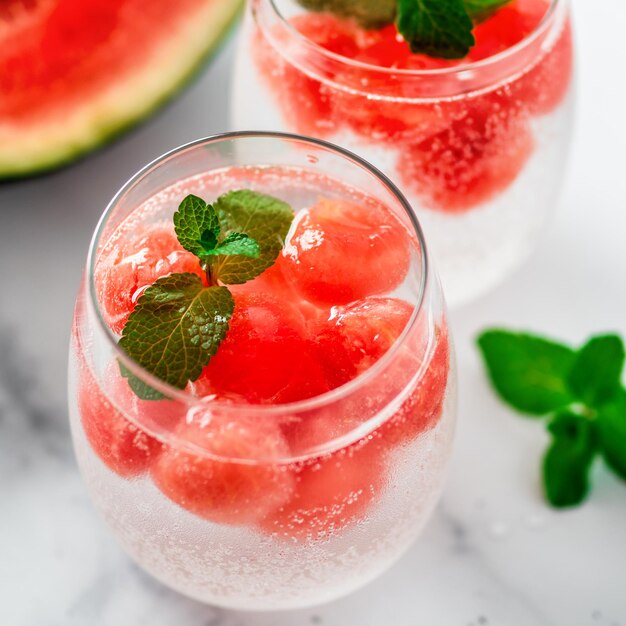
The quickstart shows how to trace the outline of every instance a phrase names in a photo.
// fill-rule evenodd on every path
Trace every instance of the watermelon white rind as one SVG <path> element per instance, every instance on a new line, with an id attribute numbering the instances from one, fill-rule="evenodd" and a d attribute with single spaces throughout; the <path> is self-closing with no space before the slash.
<path id="1" fill-rule="evenodd" d="M 110 142 L 147 117 L 176 95 L 201 69 L 217 50 L 240 14 L 244 0 L 201 0 L 193 13 L 179 22 L 171 37 L 162 38 L 139 67 L 113 78 L 106 87 L 82 99 L 72 101 L 62 110 L 28 119 L 26 123 L 4 118 L 0 111 L 0 181 L 27 177 L 56 169 L 72 162 L 89 152 Z"/>

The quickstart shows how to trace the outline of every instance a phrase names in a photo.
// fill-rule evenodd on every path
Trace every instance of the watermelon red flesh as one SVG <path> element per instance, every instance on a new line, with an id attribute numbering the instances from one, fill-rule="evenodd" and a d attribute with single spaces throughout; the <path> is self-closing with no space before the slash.
<path id="1" fill-rule="evenodd" d="M 146 115 L 176 90 L 211 52 L 237 13 L 242 0 L 183 0 L 173 3 L 167 0 L 9 0 L 0 7 L 0 178 L 23 175 L 50 168 L 77 157 Z"/>

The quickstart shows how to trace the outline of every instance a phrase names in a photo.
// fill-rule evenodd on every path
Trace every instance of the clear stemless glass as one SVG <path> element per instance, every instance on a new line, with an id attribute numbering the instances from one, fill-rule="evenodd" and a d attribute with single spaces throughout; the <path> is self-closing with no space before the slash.
<path id="1" fill-rule="evenodd" d="M 421 229 L 406 199 L 384 175 L 356 156 L 325 142 L 282 134 L 238 133 L 197 141 L 163 156 L 133 177 L 110 202 L 95 233 L 76 305 L 70 353 L 69 380 L 70 417 L 77 460 L 91 497 L 120 543 L 134 560 L 163 583 L 202 602 L 240 609 L 286 609 L 321 603 L 350 592 L 376 577 L 400 556 L 421 532 L 439 497 L 450 451 L 456 415 L 456 385 L 454 360 L 440 285 L 431 268 Z M 189 192 L 209 199 L 241 187 L 267 193 L 288 202 L 297 213 L 322 196 L 343 200 L 379 203 L 387 207 L 410 242 L 410 262 L 404 282 L 388 296 L 409 309 L 408 322 L 389 350 L 369 368 L 345 385 L 311 399 L 283 404 L 253 405 L 194 395 L 193 385 L 183 391 L 168 386 L 131 361 L 118 345 L 108 311 L 116 286 L 102 281 L 111 260 L 111 241 L 154 223 L 170 222 L 174 211 Z M 120 374 L 120 362 L 141 381 L 166 396 L 157 402 L 138 399 Z M 227 432 L 231 440 L 227 451 L 204 443 Z"/>
<path id="2" fill-rule="evenodd" d="M 407 57 L 392 31 L 365 31 L 348 22 L 305 11 L 295 0 L 250 0 L 237 58 L 231 116 L 235 126 L 294 132 L 325 139 L 353 150 L 386 173 L 407 195 L 423 226 L 442 278 L 447 300 L 452 306 L 466 302 L 496 285 L 528 256 L 555 207 L 563 176 L 573 122 L 572 37 L 567 0 L 515 0 L 500 20 L 502 41 L 510 37 L 515 11 L 534 13 L 537 23 L 529 34 L 509 48 L 489 56 L 483 47 L 476 53 L 477 59 L 452 66 L 419 56 Z M 373 59 L 391 64 L 397 54 L 401 68 L 375 65 Z M 486 46 L 499 35 L 490 31 L 481 36 Z"/>

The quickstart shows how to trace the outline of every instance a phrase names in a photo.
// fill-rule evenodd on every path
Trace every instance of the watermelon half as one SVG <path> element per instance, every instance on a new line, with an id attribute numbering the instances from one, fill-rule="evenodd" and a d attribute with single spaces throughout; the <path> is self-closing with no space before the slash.
<path id="1" fill-rule="evenodd" d="M 19 177 L 58 167 L 101 145 L 146 116 L 176 92 L 196 71 L 215 49 L 239 12 L 242 0 L 0 0 L 0 179 Z"/>

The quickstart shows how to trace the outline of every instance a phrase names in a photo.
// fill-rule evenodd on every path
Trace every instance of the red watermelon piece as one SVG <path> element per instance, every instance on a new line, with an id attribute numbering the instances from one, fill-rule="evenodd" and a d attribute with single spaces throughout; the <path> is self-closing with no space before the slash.
<path id="1" fill-rule="evenodd" d="M 287 266 L 290 262 L 280 253 L 274 264 L 253 280 L 240 285 L 232 285 L 228 287 L 234 295 L 245 294 L 268 295 L 280 301 L 283 307 L 289 310 L 291 315 L 300 320 L 306 326 L 325 312 L 302 297 L 289 278 Z"/>
<path id="2" fill-rule="evenodd" d="M 526 104 L 532 114 L 537 115 L 545 115 L 550 113 L 559 106 L 565 97 L 571 85 L 573 72 L 573 40 L 571 23 L 568 19 L 561 34 L 553 46 L 533 69 L 520 78 L 513 86 L 514 91 Z"/>
<path id="3" fill-rule="evenodd" d="M 315 355 L 312 344 L 307 335 L 303 316 L 270 294 L 254 293 L 235 293 L 235 308 L 226 337 L 194 386 L 196 394 L 200 396 L 235 393 L 252 403 L 269 403 L 278 404 L 301 400 L 321 394 L 329 389 L 323 370 Z"/>
<path id="4" fill-rule="evenodd" d="M 177 238 L 172 225 L 158 224 L 149 226 L 140 225 L 131 230 L 120 232 L 117 239 L 108 244 L 99 256 L 95 276 L 96 287 L 100 304 L 103 310 L 105 320 L 114 333 L 121 334 L 128 318 L 142 293 L 158 279 L 173 273 L 195 273 L 205 280 L 205 275 L 196 256 L 183 249 Z"/>
<path id="5" fill-rule="evenodd" d="M 409 303 L 393 298 L 371 297 L 334 310 L 334 317 L 318 326 L 317 342 L 320 352 L 320 358 L 326 369 L 327 376 L 333 386 L 344 384 L 371 368 L 395 343 L 405 329 L 414 310 Z M 423 376 L 396 413 L 375 431 L 375 440 L 385 449 L 409 442 L 435 425 L 442 414 L 450 366 L 450 347 L 446 325 L 440 325 L 436 330 L 434 343 L 428 357 Z M 405 342 L 399 348 L 385 372 L 365 384 L 362 390 L 340 406 L 341 416 L 336 418 L 338 431 L 332 436 L 342 435 L 372 417 L 407 386 L 426 358 L 427 334 L 424 320 L 420 317 Z"/>
<path id="6" fill-rule="evenodd" d="M 375 447 L 364 441 L 330 454 L 301 463 L 294 470 L 294 487 L 292 495 L 286 503 L 270 512 L 259 525 L 264 532 L 282 539 L 304 541 L 315 541 L 329 539 L 332 535 L 366 517 L 368 512 L 383 488 L 385 479 L 384 459 Z"/>
<path id="7" fill-rule="evenodd" d="M 274 49 L 261 32 L 257 32 L 253 44 L 260 73 L 271 86 L 280 107 L 287 119 L 292 130 L 301 134 L 325 137 L 336 131 L 332 100 L 333 96 L 322 83 L 289 63 Z M 342 56 L 351 56 L 358 50 L 354 39 L 357 28 L 349 22 L 340 20 L 329 14 L 304 14 L 294 18 L 291 23 L 300 33 L 323 48 Z"/>
<path id="8" fill-rule="evenodd" d="M 161 443 L 126 418 L 124 414 L 113 405 L 107 393 L 101 388 L 83 358 L 79 357 L 78 407 L 85 436 L 95 453 L 108 468 L 123 478 L 131 478 L 145 473 L 151 464 L 159 455 L 163 447 Z M 115 373 L 118 365 L 114 364 L 108 369 L 107 376 L 115 378 L 109 389 L 116 396 L 123 395 L 123 405 L 132 393 L 125 379 Z M 161 406 L 148 408 L 157 411 L 162 422 L 167 415 L 168 407 L 161 403 L 154 403 Z M 177 420 L 174 410 L 171 415 L 171 421 Z M 166 401 L 165 405 L 172 405 Z"/>
<path id="9" fill-rule="evenodd" d="M 297 291 L 309 301 L 321 306 L 341 305 L 370 295 L 386 293 L 392 290 L 402 282 L 409 268 L 410 258 L 408 233 L 395 216 L 385 207 L 379 204 L 367 204 L 322 198 L 314 206 L 299 213 L 283 254 L 286 261 L 284 269 Z"/>
<path id="10" fill-rule="evenodd" d="M 395 446 L 409 443 L 435 426 L 441 418 L 448 385 L 451 355 L 447 327 L 441 326 L 437 328 L 434 347 L 423 376 L 402 406 L 390 419 L 381 426 L 378 433 L 384 446 Z M 414 355 L 405 354 L 405 360 L 409 368 L 409 363 L 413 359 L 413 366 L 410 371 L 415 369 Z M 400 359 L 397 368 L 402 368 Z"/>
<path id="11" fill-rule="evenodd" d="M 466 115 L 452 123 L 447 129 L 420 142 L 408 145 L 399 157 L 396 167 L 404 184 L 422 197 L 426 205 L 433 209 L 454 213 L 464 212 L 490 200 L 508 187 L 517 177 L 533 152 L 534 140 L 525 111 L 518 107 L 509 93 L 499 91 L 465 101 Z"/>
<path id="12" fill-rule="evenodd" d="M 370 297 L 342 307 L 334 307 L 329 318 L 318 323 L 316 327 L 316 343 L 320 359 L 324 366 L 327 376 L 333 387 L 343 385 L 368 369 L 388 351 L 403 332 L 413 312 L 413 307 L 406 302 L 394 298 Z"/>
<path id="13" fill-rule="evenodd" d="M 237 13 L 242 0 L 179 0 L 175 3 L 164 0 L 4 0 L 0 4 L 0 179 L 28 175 L 59 166 L 102 144 L 147 115 L 176 92 L 213 52 Z"/>
<path id="14" fill-rule="evenodd" d="M 514 46 L 533 33 L 541 23 L 549 7 L 549 2 L 545 0 L 515 0 L 496 11 L 490 18 L 475 26 L 474 33 L 476 44 L 471 50 L 468 56 L 468 61 L 478 61 L 498 54 Z"/>
<path id="15" fill-rule="evenodd" d="M 168 447 L 153 466 L 151 471 L 154 482 L 167 497 L 186 510 L 215 523 L 237 526 L 255 523 L 288 501 L 293 492 L 294 480 L 292 473 L 279 464 L 289 453 L 289 448 L 278 426 L 258 415 L 230 415 L 226 412 L 207 407 L 196 411 L 192 418 L 180 424 L 174 434 L 189 447 L 179 444 Z"/>

